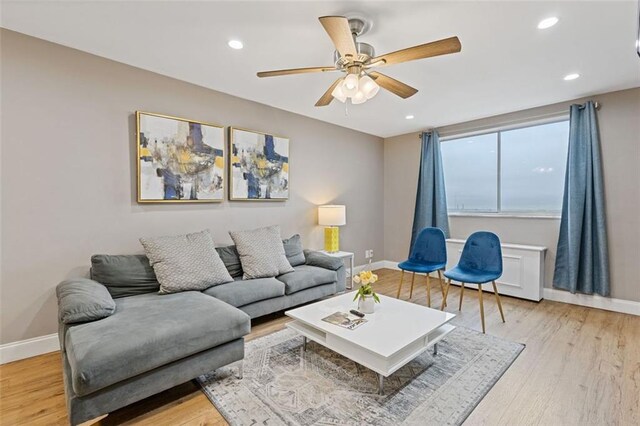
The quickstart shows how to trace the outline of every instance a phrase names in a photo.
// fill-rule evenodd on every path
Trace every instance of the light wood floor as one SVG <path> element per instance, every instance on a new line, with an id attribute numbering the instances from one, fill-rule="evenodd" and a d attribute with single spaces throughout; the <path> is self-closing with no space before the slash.
<path id="1" fill-rule="evenodd" d="M 485 294 L 486 327 L 488 333 L 526 344 L 524 351 L 468 418 L 465 425 L 640 425 L 640 317 L 547 301 L 536 303 L 506 297 L 502 299 L 507 323 L 502 323 L 492 294 Z M 67 424 L 63 390 L 60 355 L 56 352 L 0 366 L 0 423 L 4 425 L 23 424 L 38 425 Z M 225 421 L 194 383 L 189 382 L 115 412 L 102 419 L 87 423 L 98 425 L 133 424 L 176 425 L 224 425 Z M 457 324 L 480 330 L 477 292 L 465 290 L 462 313 L 457 311 L 459 290 L 452 286 L 449 294 L 447 310 L 458 314 Z M 249 340 L 282 329 L 287 319 L 279 313 L 254 322 Z M 399 278 L 399 272 L 381 269 L 377 292 L 395 297 Z M 412 302 L 426 304 L 425 277 L 417 277 Z M 433 280 L 432 304 L 439 308 L 441 300 L 437 280 Z M 401 298 L 409 299 L 409 285 L 404 284 Z"/>

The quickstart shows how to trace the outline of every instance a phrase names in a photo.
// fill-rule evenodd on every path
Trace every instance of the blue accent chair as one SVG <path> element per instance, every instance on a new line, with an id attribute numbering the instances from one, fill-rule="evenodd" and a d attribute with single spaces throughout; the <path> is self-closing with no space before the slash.
<path id="1" fill-rule="evenodd" d="M 502 306 L 495 281 L 501 276 L 503 271 L 501 247 L 499 238 L 496 234 L 485 231 L 480 231 L 472 234 L 466 241 L 458 264 L 454 267 L 444 272 L 444 276 L 448 278 L 441 309 L 444 309 L 450 285 L 452 280 L 461 282 L 459 309 L 461 311 L 465 283 L 477 284 L 483 334 L 485 329 L 482 285 L 491 281 L 503 323 L 505 321 Z"/>
<path id="2" fill-rule="evenodd" d="M 402 271 L 400 283 L 398 290 L 397 297 L 399 299 L 405 271 L 412 272 L 412 277 L 410 295 L 410 299 L 412 296 L 416 272 L 426 274 L 427 282 L 427 303 L 430 308 L 431 304 L 431 294 L 430 273 L 437 270 L 441 289 L 444 298 L 444 290 L 441 272 L 446 266 L 447 257 L 446 252 L 445 236 L 441 229 L 433 227 L 427 227 L 420 231 L 411 250 L 409 259 L 398 264 L 398 266 Z"/>

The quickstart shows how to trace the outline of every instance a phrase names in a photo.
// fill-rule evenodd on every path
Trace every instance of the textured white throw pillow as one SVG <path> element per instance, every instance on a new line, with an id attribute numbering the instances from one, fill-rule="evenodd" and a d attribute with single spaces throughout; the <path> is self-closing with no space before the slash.
<path id="1" fill-rule="evenodd" d="M 287 259 L 283 243 L 280 234 L 280 229 L 278 225 L 246 231 L 229 232 L 239 254 L 244 274 L 243 279 L 249 279 L 267 277 L 274 277 L 294 270 Z"/>
<path id="2" fill-rule="evenodd" d="M 165 236 L 149 238 L 139 238 L 142 244 L 160 285 L 160 294 L 166 294 L 192 290 L 201 291 L 215 285 L 234 281 L 217 253 L 213 239 L 209 231 L 205 230 L 201 232 L 175 236 Z"/>

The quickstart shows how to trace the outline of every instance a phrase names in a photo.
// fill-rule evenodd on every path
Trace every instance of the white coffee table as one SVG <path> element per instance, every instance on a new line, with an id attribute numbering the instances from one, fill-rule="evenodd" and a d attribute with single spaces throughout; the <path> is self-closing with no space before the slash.
<path id="1" fill-rule="evenodd" d="M 356 292 L 352 292 L 284 312 L 293 319 L 285 325 L 303 335 L 305 352 L 307 339 L 312 340 L 378 373 L 379 394 L 383 394 L 384 379 L 415 358 L 431 346 L 434 346 L 434 354 L 437 354 L 437 343 L 455 328 L 450 322 L 456 315 L 401 300 L 380 295 L 381 303 L 375 305 L 375 313 L 366 315 L 367 322 L 353 331 L 321 320 L 334 312 L 348 312 L 352 309 L 357 309 L 357 303 L 352 301 Z"/>

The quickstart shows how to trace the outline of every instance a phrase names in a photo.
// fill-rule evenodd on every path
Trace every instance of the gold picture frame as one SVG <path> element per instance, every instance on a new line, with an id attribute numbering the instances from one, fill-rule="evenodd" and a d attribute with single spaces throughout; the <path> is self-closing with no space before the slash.
<path id="1" fill-rule="evenodd" d="M 218 203 L 224 201 L 227 175 L 226 168 L 226 148 L 224 126 L 201 121 L 143 111 L 136 111 L 136 145 L 137 203 Z"/>
<path id="2" fill-rule="evenodd" d="M 228 150 L 228 192 L 230 201 L 288 201 L 290 192 L 290 139 L 286 137 L 239 127 L 229 127 L 228 134 L 229 143 Z"/>

